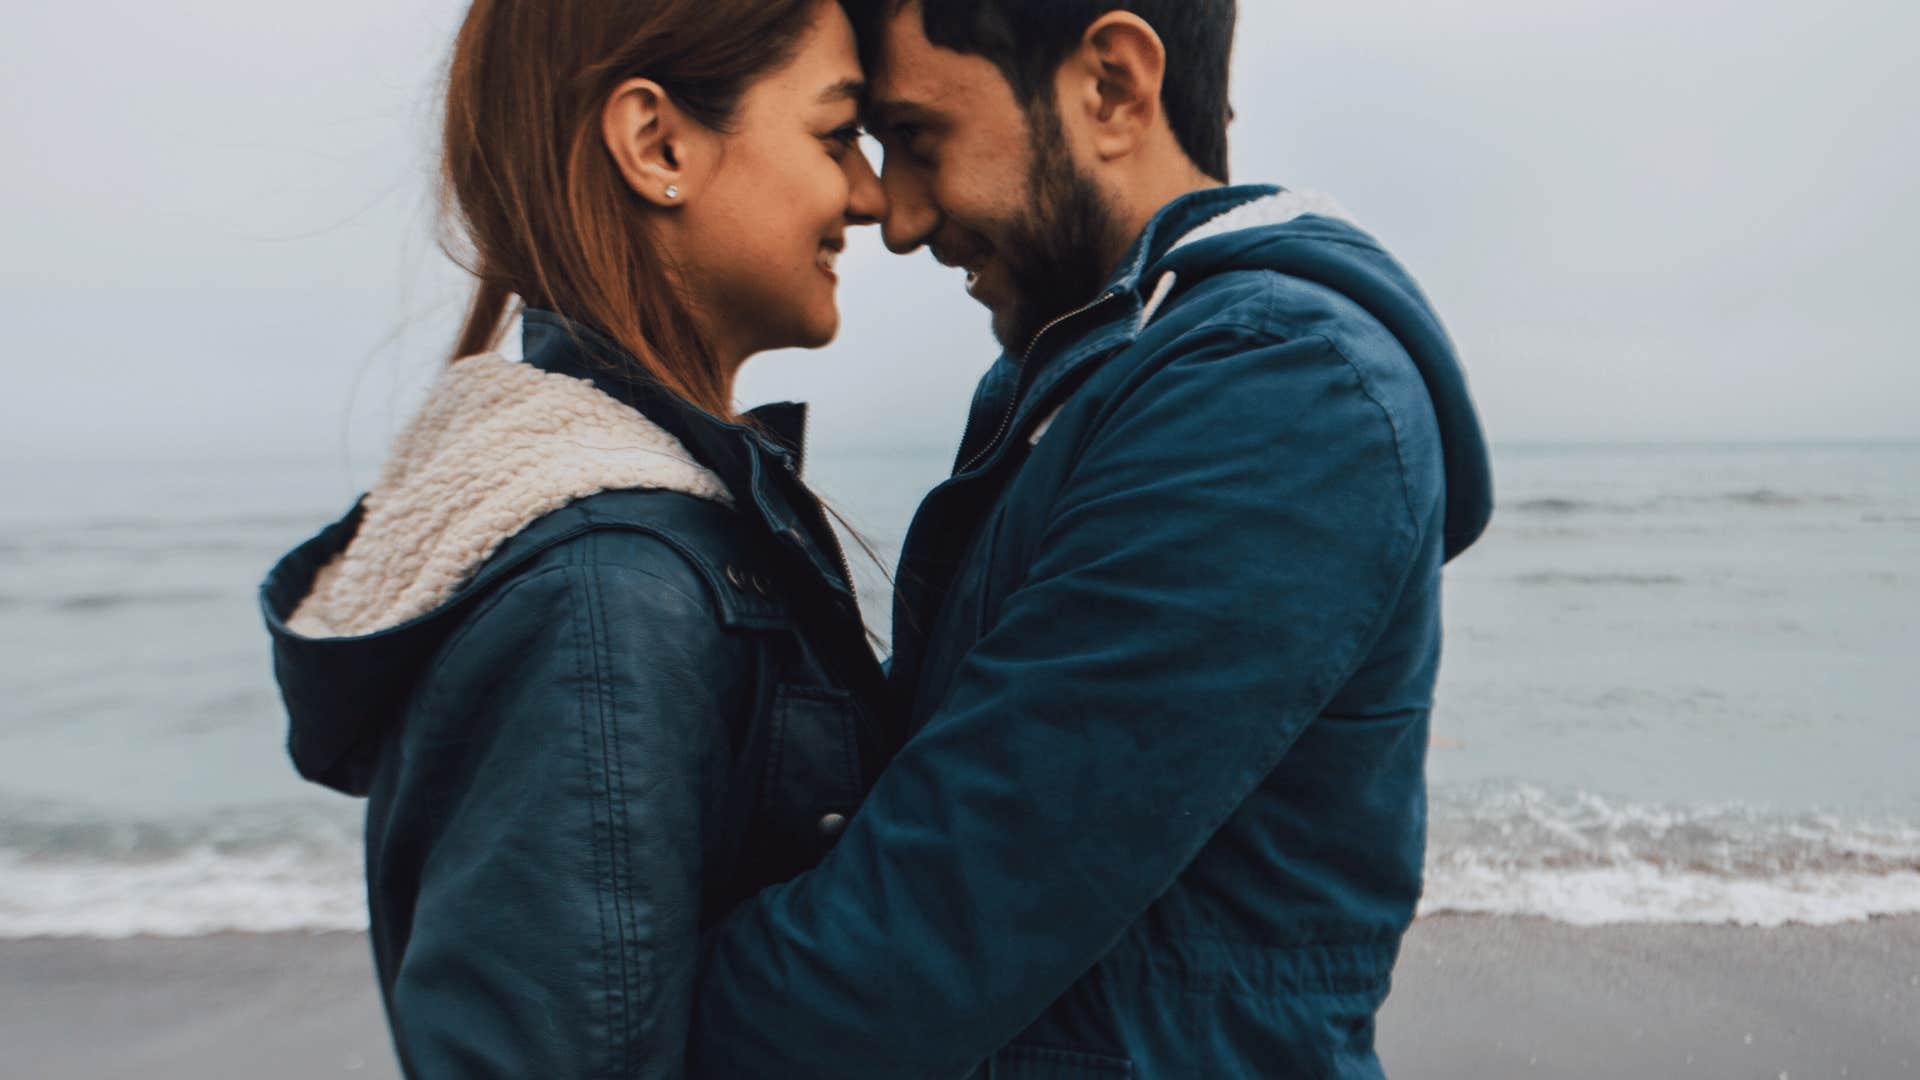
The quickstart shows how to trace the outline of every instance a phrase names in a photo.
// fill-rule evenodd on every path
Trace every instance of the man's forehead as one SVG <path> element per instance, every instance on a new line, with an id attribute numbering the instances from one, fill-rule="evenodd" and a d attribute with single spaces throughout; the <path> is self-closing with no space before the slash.
<path id="1" fill-rule="evenodd" d="M 920 25 L 917 7 L 909 7 L 889 25 L 875 69 L 870 73 L 869 104 L 876 113 L 899 112 L 937 113 L 976 105 L 981 94 L 991 94 L 1004 79 L 996 66 L 985 58 L 942 48 L 928 41 Z"/>

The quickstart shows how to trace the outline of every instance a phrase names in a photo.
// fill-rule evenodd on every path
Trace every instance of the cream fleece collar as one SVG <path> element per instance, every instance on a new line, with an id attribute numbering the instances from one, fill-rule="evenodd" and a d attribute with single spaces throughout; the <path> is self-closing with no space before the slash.
<path id="1" fill-rule="evenodd" d="M 1333 197 L 1319 192 L 1291 189 L 1248 201 L 1201 224 L 1180 238 L 1169 251 L 1174 251 L 1194 243 L 1243 230 L 1285 224 L 1305 216 L 1325 217 L 1359 227 L 1352 215 Z"/>
<path id="2" fill-rule="evenodd" d="M 545 515 L 598 492 L 634 489 L 670 490 L 729 505 L 729 493 L 717 476 L 695 462 L 679 441 L 629 406 L 599 391 L 594 384 L 488 354 L 456 362 L 432 389 L 425 407 L 400 437 L 376 487 L 365 498 L 362 525 L 346 549 L 324 568 L 287 625 L 295 633 L 312 638 L 361 636 L 396 627 L 445 603 L 502 544 Z"/>

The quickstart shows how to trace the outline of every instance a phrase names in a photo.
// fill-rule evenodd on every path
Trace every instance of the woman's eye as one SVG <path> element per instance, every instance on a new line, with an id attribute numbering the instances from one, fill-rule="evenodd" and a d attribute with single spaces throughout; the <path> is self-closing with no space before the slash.
<path id="1" fill-rule="evenodd" d="M 827 140 L 832 146 L 836 157 L 844 154 L 854 148 L 864 133 L 863 128 L 858 124 L 850 124 L 837 129 L 826 136 Z"/>

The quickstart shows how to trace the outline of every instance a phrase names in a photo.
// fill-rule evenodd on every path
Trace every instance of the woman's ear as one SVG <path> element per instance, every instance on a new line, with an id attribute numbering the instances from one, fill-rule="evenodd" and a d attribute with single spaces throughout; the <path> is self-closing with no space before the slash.
<path id="1" fill-rule="evenodd" d="M 603 140 L 628 186 L 642 198 L 660 207 L 674 207 L 687 203 L 704 149 L 698 126 L 676 108 L 661 86 L 650 80 L 636 78 L 621 84 L 608 98 L 602 113 Z"/>

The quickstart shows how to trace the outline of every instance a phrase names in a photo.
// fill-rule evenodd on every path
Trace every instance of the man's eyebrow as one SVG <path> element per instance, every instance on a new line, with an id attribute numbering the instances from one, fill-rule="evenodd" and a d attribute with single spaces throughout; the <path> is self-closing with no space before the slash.
<path id="1" fill-rule="evenodd" d="M 864 99 L 867 91 L 867 85 L 863 80 L 856 78 L 847 78 L 835 84 L 822 92 L 818 99 L 819 104 L 828 104 L 849 100 L 858 102 Z"/>
<path id="2" fill-rule="evenodd" d="M 866 111 L 870 124 L 880 129 L 910 123 L 926 126 L 939 121 L 942 115 L 935 110 L 916 102 L 897 99 L 868 100 Z"/>

